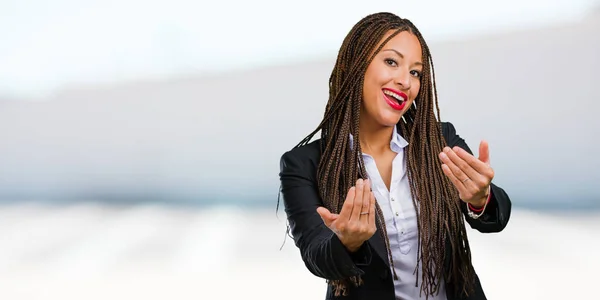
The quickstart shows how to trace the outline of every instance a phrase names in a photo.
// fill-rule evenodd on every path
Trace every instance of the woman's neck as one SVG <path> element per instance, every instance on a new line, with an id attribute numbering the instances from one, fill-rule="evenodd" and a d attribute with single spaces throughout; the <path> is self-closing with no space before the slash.
<path id="1" fill-rule="evenodd" d="M 390 149 L 390 140 L 391 140 L 394 128 L 393 127 L 377 125 L 375 126 L 373 125 L 363 124 L 367 122 L 361 122 L 359 130 L 359 135 L 362 152 L 367 154 L 374 155 L 378 154 Z"/>

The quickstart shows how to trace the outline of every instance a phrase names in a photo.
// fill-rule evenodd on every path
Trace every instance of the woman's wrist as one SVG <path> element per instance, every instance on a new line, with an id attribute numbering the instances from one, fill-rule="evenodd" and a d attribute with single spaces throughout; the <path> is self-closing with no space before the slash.
<path id="1" fill-rule="evenodd" d="M 475 203 L 469 203 L 469 205 L 468 205 L 471 210 L 478 212 L 482 211 L 485 206 L 486 208 L 487 203 L 490 201 L 491 195 L 491 187 L 488 187 L 488 191 L 485 196 L 481 198 L 479 202 Z"/>

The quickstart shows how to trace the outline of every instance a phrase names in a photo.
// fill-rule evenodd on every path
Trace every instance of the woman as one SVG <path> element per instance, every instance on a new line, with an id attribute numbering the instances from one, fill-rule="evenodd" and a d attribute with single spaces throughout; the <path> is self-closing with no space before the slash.
<path id="1" fill-rule="evenodd" d="M 464 220 L 479 232 L 500 232 L 506 225 L 510 217 L 511 203 L 504 190 L 491 183 L 494 173 L 490 166 L 487 143 L 481 142 L 478 158 L 473 157 L 468 146 L 456 133 L 452 123 L 440 122 L 433 109 L 437 102 L 432 59 L 426 43 L 416 27 L 409 21 L 390 13 L 378 13 L 366 17 L 357 23 L 344 40 L 330 78 L 330 94 L 322 123 L 297 146 L 281 157 L 281 189 L 290 230 L 307 268 L 315 275 L 328 280 L 327 299 L 487 299 L 472 265 Z M 320 129 L 321 139 L 309 142 Z"/>

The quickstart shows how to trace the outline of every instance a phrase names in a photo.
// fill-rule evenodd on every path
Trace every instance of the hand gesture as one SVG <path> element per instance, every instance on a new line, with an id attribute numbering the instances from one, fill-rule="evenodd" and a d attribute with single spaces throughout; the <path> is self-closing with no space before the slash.
<path id="1" fill-rule="evenodd" d="M 319 207 L 317 211 L 323 220 L 326 226 L 332 230 L 338 237 L 344 246 L 351 252 L 357 251 L 363 243 L 371 237 L 376 232 L 375 215 L 375 198 L 371 190 L 369 180 L 358 179 L 355 186 L 350 188 L 339 215 L 333 214 L 324 207 Z"/>
<path id="2" fill-rule="evenodd" d="M 442 169 L 446 176 L 451 180 L 458 190 L 460 199 L 476 207 L 482 207 L 485 203 L 489 194 L 490 185 L 494 175 L 494 170 L 490 167 L 489 154 L 489 147 L 487 141 L 481 141 L 479 148 L 479 158 L 476 158 L 460 147 L 455 147 L 452 149 L 446 146 L 439 156 L 442 162 Z"/>

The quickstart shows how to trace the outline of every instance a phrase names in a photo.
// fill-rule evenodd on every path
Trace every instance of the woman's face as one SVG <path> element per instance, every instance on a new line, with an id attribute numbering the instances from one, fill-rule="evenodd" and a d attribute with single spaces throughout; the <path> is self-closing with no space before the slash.
<path id="1" fill-rule="evenodd" d="M 393 126 L 397 124 L 404 113 L 408 110 L 419 93 L 421 76 L 423 65 L 422 51 L 420 43 L 417 37 L 408 31 L 403 31 L 398 34 L 388 41 L 367 68 L 364 79 L 363 88 L 363 99 L 361 107 L 361 120 L 383 126 Z M 390 29 L 380 43 L 395 31 Z"/>

